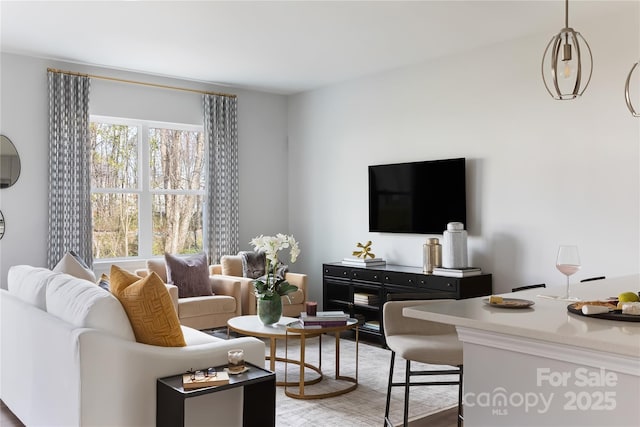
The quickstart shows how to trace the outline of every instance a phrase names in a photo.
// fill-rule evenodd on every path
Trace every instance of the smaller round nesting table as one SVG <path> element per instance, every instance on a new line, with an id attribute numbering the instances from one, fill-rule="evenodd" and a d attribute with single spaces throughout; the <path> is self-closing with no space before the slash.
<path id="1" fill-rule="evenodd" d="M 297 318 L 282 317 L 277 324 L 267 326 L 262 324 L 256 315 L 234 317 L 227 321 L 228 331 L 233 330 L 239 334 L 269 339 L 270 347 L 270 353 L 265 359 L 270 361 L 270 370 L 275 372 L 275 361 L 285 362 L 285 378 L 282 382 L 277 381 L 275 385 L 284 386 L 286 395 L 293 398 L 304 399 L 315 399 L 332 397 L 347 393 L 357 388 L 358 382 L 358 353 L 359 349 L 358 332 L 358 323 L 356 319 L 349 319 L 345 325 L 325 327 L 310 327 L 304 328 Z M 321 369 L 322 363 L 322 339 L 319 340 L 319 347 L 318 366 L 305 362 L 305 353 L 306 339 L 320 337 L 324 334 L 333 334 L 335 338 L 335 379 L 349 383 L 347 387 L 329 392 L 312 394 L 305 393 L 305 386 L 315 384 L 322 380 L 323 374 Z M 348 330 L 355 330 L 355 376 L 340 375 L 340 333 Z M 289 339 L 297 339 L 300 343 L 300 361 L 288 358 Z M 300 368 L 299 380 L 295 382 L 287 382 L 287 363 L 297 364 Z M 278 339 L 285 339 L 285 358 L 276 357 L 276 343 Z M 310 380 L 305 380 L 305 367 L 314 371 L 320 375 Z"/>
<path id="2" fill-rule="evenodd" d="M 281 362 L 298 364 L 304 372 L 304 367 L 314 370 L 318 375 L 317 377 L 306 381 L 304 385 L 309 385 L 317 383 L 322 380 L 321 361 L 321 356 L 322 348 L 320 339 L 319 348 L 319 354 L 320 366 L 316 366 L 306 362 L 288 358 L 276 357 L 276 341 L 279 339 L 286 341 L 287 335 L 287 329 L 286 325 L 295 323 L 298 319 L 283 316 L 277 324 L 267 326 L 261 323 L 257 315 L 246 315 L 231 318 L 227 321 L 228 331 L 233 331 L 243 335 L 269 339 L 269 355 L 264 358 L 270 362 L 270 370 L 275 373 L 275 365 L 276 361 Z M 284 381 L 275 380 L 277 386 L 297 385 L 299 382 L 293 382 L 287 383 L 286 377 Z M 323 332 L 318 332 L 306 336 L 306 338 L 319 337 Z"/>

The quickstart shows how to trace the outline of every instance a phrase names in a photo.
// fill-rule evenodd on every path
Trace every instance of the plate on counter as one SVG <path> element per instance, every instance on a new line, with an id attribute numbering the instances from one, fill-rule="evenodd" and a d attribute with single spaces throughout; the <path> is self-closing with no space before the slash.
<path id="1" fill-rule="evenodd" d="M 577 305 L 580 303 L 575 303 L 567 305 L 567 310 L 571 313 L 585 317 L 589 317 L 596 318 L 612 320 L 634 322 L 640 322 L 640 315 L 623 314 L 621 310 L 613 309 L 606 313 L 592 314 L 586 315 L 582 313 L 581 306 Z"/>
<path id="2" fill-rule="evenodd" d="M 514 309 L 527 308 L 535 304 L 535 302 L 530 300 L 521 299 L 513 298 L 503 298 L 503 301 L 500 303 L 490 303 L 489 297 L 482 300 L 485 304 L 495 307 L 506 308 Z"/>

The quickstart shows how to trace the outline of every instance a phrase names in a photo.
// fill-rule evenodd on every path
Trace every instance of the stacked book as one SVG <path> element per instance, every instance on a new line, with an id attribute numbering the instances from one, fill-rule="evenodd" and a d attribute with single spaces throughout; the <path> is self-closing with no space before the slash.
<path id="1" fill-rule="evenodd" d="M 301 312 L 299 320 L 303 327 L 325 327 L 342 326 L 346 325 L 350 316 L 341 311 L 318 311 L 315 316 L 310 316 L 305 312 Z"/>
<path id="2" fill-rule="evenodd" d="M 371 320 L 367 321 L 364 322 L 363 327 L 379 332 L 380 330 L 380 326 L 379 321 Z"/>
<path id="3" fill-rule="evenodd" d="M 359 305 L 377 305 L 379 301 L 379 299 L 378 295 L 373 294 L 356 292 L 353 297 L 354 301 L 354 304 Z"/>
<path id="4" fill-rule="evenodd" d="M 342 264 L 354 266 L 365 267 L 382 266 L 386 265 L 386 261 L 381 258 L 369 258 L 367 259 L 351 257 L 349 258 L 343 258 Z"/>
<path id="5" fill-rule="evenodd" d="M 458 269 L 451 268 L 435 267 L 433 270 L 433 275 L 452 277 L 457 277 L 459 278 L 472 276 L 481 275 L 482 273 L 481 269 L 476 267 L 470 267 Z"/>

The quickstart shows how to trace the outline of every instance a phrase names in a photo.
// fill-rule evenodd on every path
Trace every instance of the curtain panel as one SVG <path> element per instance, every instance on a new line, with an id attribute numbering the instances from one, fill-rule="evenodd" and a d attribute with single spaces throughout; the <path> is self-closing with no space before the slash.
<path id="1" fill-rule="evenodd" d="M 93 263 L 92 246 L 92 220 L 90 196 L 90 146 L 89 123 L 89 95 L 90 81 L 89 77 L 48 71 L 49 111 L 49 201 L 48 246 L 47 261 L 49 268 L 53 268 L 67 251 L 74 250 L 90 267 Z"/>
<path id="2" fill-rule="evenodd" d="M 226 96 L 205 94 L 203 98 L 204 102 L 204 120 L 205 136 L 208 148 L 208 174 L 206 204 L 206 221 L 207 249 L 211 263 L 217 263 L 222 255 L 239 253 L 239 189 L 237 120 L 237 98 Z"/>

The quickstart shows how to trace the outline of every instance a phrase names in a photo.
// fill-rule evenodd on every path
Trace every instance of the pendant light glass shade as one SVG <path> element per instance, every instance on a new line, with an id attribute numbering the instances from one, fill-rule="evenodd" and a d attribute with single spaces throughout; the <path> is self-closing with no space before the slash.
<path id="1" fill-rule="evenodd" d="M 627 106 L 630 111 L 634 117 L 640 117 L 640 113 L 638 113 L 632 104 L 631 97 L 631 86 L 632 76 L 638 67 L 640 63 L 640 61 L 634 64 L 631 69 L 626 80 L 625 87 L 625 98 Z M 640 93 L 640 89 L 633 92 L 636 93 Z M 639 78 L 635 80 L 640 80 Z"/>
<path id="2" fill-rule="evenodd" d="M 541 66 L 543 81 L 548 92 L 555 100 L 566 100 L 573 99 L 583 94 L 591 79 L 593 64 L 591 51 L 589 45 L 579 32 L 568 26 L 568 0 L 565 0 L 565 27 L 551 39 L 546 48 L 544 53 Z"/>

